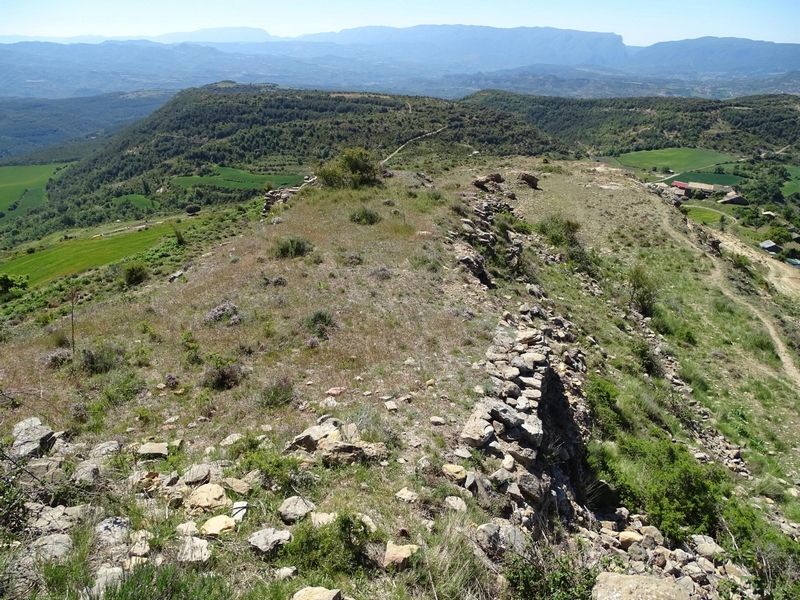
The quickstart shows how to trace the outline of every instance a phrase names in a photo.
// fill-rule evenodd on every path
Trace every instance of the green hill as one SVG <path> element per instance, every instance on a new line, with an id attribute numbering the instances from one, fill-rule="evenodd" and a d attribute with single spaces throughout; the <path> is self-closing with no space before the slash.
<path id="1" fill-rule="evenodd" d="M 579 144 L 587 153 L 595 155 L 617 155 L 629 152 L 681 147 L 697 147 L 740 155 L 749 155 L 765 150 L 777 151 L 800 141 L 800 121 L 797 110 L 798 103 L 794 95 L 755 96 L 725 101 L 683 98 L 626 98 L 582 100 L 537 96 L 528 96 L 498 91 L 483 91 L 466 98 L 464 103 L 487 106 L 513 112 L 522 116 L 531 123 L 569 143 Z"/>
<path id="2" fill-rule="evenodd" d="M 48 187 L 49 203 L 36 209 L 14 228 L 0 226 L 0 233 L 7 247 L 68 227 L 84 227 L 116 219 L 136 219 L 148 214 L 141 204 L 116 204 L 113 199 L 134 194 L 158 201 L 165 212 L 179 210 L 189 204 L 207 205 L 246 200 L 259 193 L 258 187 L 206 180 L 204 187 L 185 185 L 195 177 L 211 177 L 217 167 L 240 170 L 257 177 L 272 174 L 294 175 L 333 156 L 347 146 L 363 146 L 383 159 L 411 140 L 437 132 L 408 146 L 387 165 L 421 169 L 446 168 L 479 153 L 494 155 L 566 155 L 568 146 L 513 114 L 492 108 L 420 97 L 312 92 L 281 89 L 274 86 L 225 83 L 183 91 L 151 116 L 127 129 L 91 156 L 74 165 Z"/>

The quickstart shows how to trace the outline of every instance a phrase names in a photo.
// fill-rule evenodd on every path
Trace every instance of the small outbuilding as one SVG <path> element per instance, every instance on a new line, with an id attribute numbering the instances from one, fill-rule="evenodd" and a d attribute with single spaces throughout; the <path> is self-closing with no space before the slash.
<path id="1" fill-rule="evenodd" d="M 783 248 L 771 240 L 767 240 L 759 244 L 762 249 L 771 254 L 777 254 L 783 251 Z"/>
<path id="2" fill-rule="evenodd" d="M 747 200 L 742 196 L 734 191 L 731 191 L 718 201 L 719 204 L 723 204 L 745 206 L 749 204 Z"/>

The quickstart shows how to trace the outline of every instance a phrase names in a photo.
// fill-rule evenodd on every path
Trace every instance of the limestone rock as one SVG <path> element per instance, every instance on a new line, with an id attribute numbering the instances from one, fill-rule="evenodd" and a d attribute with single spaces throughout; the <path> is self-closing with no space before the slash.
<path id="1" fill-rule="evenodd" d="M 339 515 L 336 513 L 331 513 L 311 512 L 310 515 L 311 521 L 314 527 L 321 527 L 325 525 L 328 525 L 334 522 Z"/>
<path id="2" fill-rule="evenodd" d="M 123 567 L 103 565 L 99 568 L 95 577 L 95 583 L 91 590 L 90 595 L 93 598 L 102 598 L 107 590 L 117 587 L 122 583 L 124 575 Z"/>
<path id="3" fill-rule="evenodd" d="M 293 537 L 289 531 L 281 530 L 277 530 L 273 528 L 268 528 L 254 533 L 247 538 L 247 541 L 255 548 L 261 552 L 265 553 L 269 553 L 279 546 L 291 542 Z"/>
<path id="4" fill-rule="evenodd" d="M 96 525 L 94 529 L 95 539 L 97 546 L 110 548 L 116 546 L 124 545 L 127 539 L 130 523 L 127 518 L 117 516 L 105 519 Z"/>
<path id="5" fill-rule="evenodd" d="M 194 521 L 190 521 L 181 524 L 176 527 L 177 533 L 181 536 L 194 536 L 199 534 L 199 531 Z"/>
<path id="6" fill-rule="evenodd" d="M 291 600 L 341 600 L 341 590 L 330 590 L 326 588 L 316 587 L 307 587 L 302 589 L 293 595 Z"/>
<path id="7" fill-rule="evenodd" d="M 223 484 L 229 489 L 238 494 L 244 496 L 248 495 L 252 491 L 250 485 L 246 482 L 242 480 L 235 478 L 230 477 L 223 480 Z"/>
<path id="8" fill-rule="evenodd" d="M 410 490 L 406 487 L 401 490 L 395 494 L 395 497 L 400 500 L 409 503 L 414 503 L 419 499 L 419 494 Z"/>
<path id="9" fill-rule="evenodd" d="M 592 600 L 690 600 L 689 593 L 683 588 L 670 580 L 644 576 L 631 576 L 605 572 L 599 575 L 592 593 Z"/>
<path id="10" fill-rule="evenodd" d="M 96 445 L 89 451 L 89 459 L 105 459 L 110 456 L 119 452 L 121 448 L 119 442 L 113 440 L 100 443 Z"/>
<path id="11" fill-rule="evenodd" d="M 151 442 L 140 446 L 136 453 L 143 458 L 166 458 L 168 455 L 168 445 L 165 441 L 161 443 Z"/>
<path id="12" fill-rule="evenodd" d="M 407 565 L 409 558 L 419 550 L 419 546 L 415 545 L 396 545 L 391 540 L 388 541 L 383 563 L 383 568 L 393 567 L 398 570 L 404 569 Z"/>
<path id="13" fill-rule="evenodd" d="M 194 564 L 207 562 L 211 556 L 211 549 L 208 541 L 195 537 L 184 537 L 177 556 L 177 561 L 180 563 Z"/>
<path id="14" fill-rule="evenodd" d="M 248 502 L 244 501 L 238 501 L 233 503 L 232 513 L 232 517 L 234 521 L 239 522 L 243 521 L 247 513 L 249 506 Z"/>
<path id="15" fill-rule="evenodd" d="M 327 466 L 353 465 L 361 462 L 365 457 L 363 448 L 359 445 L 341 441 L 326 440 L 318 446 L 321 452 L 322 463 Z"/>
<path id="16" fill-rule="evenodd" d="M 631 531 L 624 531 L 620 533 L 619 538 L 620 547 L 625 550 L 627 550 L 635 543 L 639 543 L 643 540 L 643 536 L 637 532 Z"/>
<path id="17" fill-rule="evenodd" d="M 304 450 L 308 452 L 314 452 L 317 448 L 317 446 L 323 439 L 336 432 L 338 428 L 335 420 L 328 420 L 321 424 L 309 428 L 304 431 L 293 439 L 287 446 L 286 451 L 299 450 Z"/>
<path id="18" fill-rule="evenodd" d="M 235 433 L 228 436 L 218 444 L 222 447 L 229 447 L 231 446 L 245 437 L 242 433 Z"/>
<path id="19" fill-rule="evenodd" d="M 279 509 L 278 514 L 282 521 L 290 524 L 300 519 L 315 509 L 315 504 L 298 496 L 293 496 L 285 500 Z"/>
<path id="20" fill-rule="evenodd" d="M 493 436 L 494 432 L 492 426 L 483 419 L 476 415 L 472 415 L 465 424 L 461 434 L 460 439 L 467 445 L 474 448 L 481 448 L 487 444 Z"/>
<path id="21" fill-rule="evenodd" d="M 186 501 L 186 505 L 187 511 L 196 513 L 212 511 L 230 506 L 232 501 L 227 498 L 225 491 L 222 487 L 216 484 L 206 484 L 199 487 L 192 492 Z"/>
<path id="22" fill-rule="evenodd" d="M 54 433 L 52 429 L 42 424 L 40 420 L 36 417 L 32 417 L 14 425 L 12 433 L 14 440 L 9 451 L 9 455 L 13 458 L 24 458 L 41 455 L 48 451 L 55 441 Z"/>
<path id="23" fill-rule="evenodd" d="M 93 460 L 86 460 L 77 464 L 71 478 L 73 482 L 79 485 L 89 487 L 93 487 L 96 483 L 99 477 L 100 472 L 99 467 Z"/>
<path id="24" fill-rule="evenodd" d="M 449 496 L 445 498 L 444 504 L 447 508 L 456 512 L 467 512 L 467 507 L 465 502 L 462 498 L 455 496 Z"/>
<path id="25" fill-rule="evenodd" d="M 466 470 L 462 467 L 458 465 L 449 464 L 445 464 L 442 468 L 443 474 L 449 479 L 459 484 L 463 484 L 466 479 L 467 475 Z"/>
<path id="26" fill-rule="evenodd" d="M 289 579 L 293 579 L 297 577 L 298 572 L 297 568 L 293 566 L 283 567 L 276 570 L 274 574 L 276 580 L 281 581 Z"/>
<path id="27" fill-rule="evenodd" d="M 52 534 L 40 538 L 31 543 L 29 547 L 36 558 L 41 561 L 56 561 L 65 557 L 72 551 L 73 545 L 71 537 L 65 534 Z"/>
<path id="28" fill-rule="evenodd" d="M 208 536 L 217 536 L 223 533 L 235 530 L 236 525 L 236 521 L 232 518 L 226 515 L 218 515 L 205 522 L 201 527 L 201 534 Z"/>
<path id="29" fill-rule="evenodd" d="M 211 467 L 207 464 L 200 464 L 196 465 L 193 465 L 188 469 L 185 472 L 183 476 L 184 483 L 190 486 L 201 485 L 209 482 L 211 477 Z"/>

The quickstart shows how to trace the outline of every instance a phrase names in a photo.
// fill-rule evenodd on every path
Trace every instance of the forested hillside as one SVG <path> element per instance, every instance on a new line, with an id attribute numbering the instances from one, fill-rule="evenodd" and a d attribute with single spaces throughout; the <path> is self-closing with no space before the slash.
<path id="1" fill-rule="evenodd" d="M 567 146 L 511 113 L 484 106 L 468 105 L 429 98 L 355 94 L 343 94 L 284 90 L 271 86 L 239 86 L 228 83 L 184 91 L 147 119 L 129 128 L 97 153 L 73 166 L 48 186 L 49 203 L 8 224 L 0 225 L 0 234 L 8 246 L 67 227 L 88 226 L 119 217 L 123 207 L 131 218 L 131 206 L 119 207 L 113 199 L 137 194 L 157 201 L 167 209 L 182 208 L 191 203 L 203 205 L 245 199 L 259 192 L 251 190 L 187 189 L 169 183 L 175 176 L 210 175 L 212 164 L 260 173 L 297 173 L 332 156 L 348 146 L 362 146 L 384 158 L 411 139 L 438 132 L 425 140 L 424 146 L 410 146 L 401 159 L 419 156 L 420 152 L 437 157 L 437 164 L 445 164 L 454 157 L 486 152 L 495 155 L 539 155 L 543 153 L 567 154 Z"/>
<path id="2" fill-rule="evenodd" d="M 615 155 L 626 152 L 676 147 L 702 147 L 745 155 L 765 150 L 777 151 L 800 140 L 800 100 L 794 96 L 755 96 L 727 101 L 681 98 L 627 98 L 582 100 L 537 96 L 529 96 L 497 91 L 482 91 L 464 100 L 466 104 L 487 106 L 519 114 L 529 122 L 569 143 L 580 145 L 587 153 L 599 155 Z"/>
<path id="3" fill-rule="evenodd" d="M 22 98 L 0 98 L 0 159 L 32 152 L 84 136 L 101 137 L 118 128 L 145 117 L 161 106 L 172 96 L 173 92 L 152 90 L 140 92 L 106 94 L 98 96 L 53 100 Z"/>

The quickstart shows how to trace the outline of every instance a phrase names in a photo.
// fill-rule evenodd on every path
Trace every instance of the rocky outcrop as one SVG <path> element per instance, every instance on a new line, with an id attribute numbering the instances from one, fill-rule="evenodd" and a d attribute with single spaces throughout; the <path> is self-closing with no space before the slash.
<path id="1" fill-rule="evenodd" d="M 687 590 L 675 583 L 654 577 L 632 576 L 606 572 L 599 575 L 592 593 L 592 600 L 690 600 L 690 596 Z"/>

